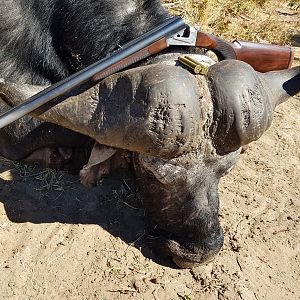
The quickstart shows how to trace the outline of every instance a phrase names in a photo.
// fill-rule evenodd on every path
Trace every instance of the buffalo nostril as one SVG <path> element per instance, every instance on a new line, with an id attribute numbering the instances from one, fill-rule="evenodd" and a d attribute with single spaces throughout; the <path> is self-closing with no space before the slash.
<path id="1" fill-rule="evenodd" d="M 187 269 L 191 269 L 201 265 L 205 263 L 191 261 L 181 257 L 177 256 L 172 256 L 172 259 L 175 264 L 180 268 Z"/>
<path id="2" fill-rule="evenodd" d="M 188 258 L 175 255 L 172 256 L 172 261 L 180 268 L 186 269 L 190 269 L 201 266 L 201 265 L 205 265 L 213 261 L 216 254 L 214 255 L 207 257 L 209 258 L 204 258 L 203 256 L 196 261 L 188 259 Z"/>

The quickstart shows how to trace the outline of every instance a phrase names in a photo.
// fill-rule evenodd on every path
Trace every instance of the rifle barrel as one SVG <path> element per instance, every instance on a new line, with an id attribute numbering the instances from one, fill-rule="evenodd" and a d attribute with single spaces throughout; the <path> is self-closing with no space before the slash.
<path id="1" fill-rule="evenodd" d="M 173 17 L 158 26 L 134 40 L 126 44 L 116 51 L 110 56 L 106 57 L 86 68 L 55 84 L 35 95 L 31 97 L 23 103 L 9 110 L 0 116 L 0 129 L 8 125 L 33 111 L 54 99 L 65 94 L 73 89 L 90 80 L 93 80 L 93 77 L 107 69 L 111 66 L 127 58 L 137 52 L 147 47 L 163 38 L 166 38 L 179 31 L 185 29 L 186 25 L 184 21 L 179 17 Z M 125 65 L 121 65 L 118 70 L 119 70 L 137 61 L 139 59 L 135 59 L 135 61 L 130 61 Z M 103 79 L 102 75 L 99 79 Z M 107 73 L 106 76 L 111 74 Z M 140 57 L 141 60 L 144 57 Z"/>

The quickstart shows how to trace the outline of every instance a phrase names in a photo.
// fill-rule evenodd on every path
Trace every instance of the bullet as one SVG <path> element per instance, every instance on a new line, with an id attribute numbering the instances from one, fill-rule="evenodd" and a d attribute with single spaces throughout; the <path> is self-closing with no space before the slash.
<path id="1" fill-rule="evenodd" d="M 208 69 L 207 67 L 203 65 L 199 62 L 193 59 L 188 56 L 183 56 L 185 57 L 180 57 L 178 58 L 179 62 L 183 64 L 193 70 L 195 74 L 201 74 L 206 75 L 208 71 Z"/>

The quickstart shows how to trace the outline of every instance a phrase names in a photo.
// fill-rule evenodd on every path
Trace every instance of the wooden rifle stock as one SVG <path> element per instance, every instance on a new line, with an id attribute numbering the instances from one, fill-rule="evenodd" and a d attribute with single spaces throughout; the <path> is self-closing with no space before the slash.
<path id="1" fill-rule="evenodd" d="M 228 59 L 235 59 L 243 61 L 251 65 L 256 71 L 263 72 L 286 69 L 290 67 L 294 58 L 294 49 L 290 47 L 266 44 L 255 43 L 235 40 L 232 42 L 228 42 L 220 38 L 208 33 L 198 32 L 196 44 L 197 47 L 205 48 L 213 51 L 218 56 L 219 60 Z"/>

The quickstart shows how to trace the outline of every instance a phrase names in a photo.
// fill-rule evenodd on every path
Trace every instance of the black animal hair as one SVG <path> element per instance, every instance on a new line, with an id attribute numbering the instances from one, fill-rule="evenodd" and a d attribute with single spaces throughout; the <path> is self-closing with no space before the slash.
<path id="1" fill-rule="evenodd" d="M 158 0 L 2 0 L 0 4 L 0 77 L 16 82 L 32 84 L 43 84 L 54 83 L 104 57 L 112 52 L 122 45 L 160 23 L 169 16 Z"/>

